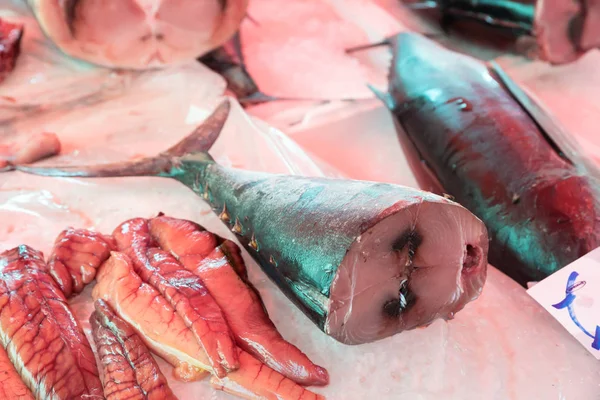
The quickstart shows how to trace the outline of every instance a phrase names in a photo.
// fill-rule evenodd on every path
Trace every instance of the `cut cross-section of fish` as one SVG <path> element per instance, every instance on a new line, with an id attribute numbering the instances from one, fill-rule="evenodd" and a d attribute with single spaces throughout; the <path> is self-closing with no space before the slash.
<path id="1" fill-rule="evenodd" d="M 94 300 L 102 299 L 108 303 L 115 312 L 133 328 L 153 351 L 175 367 L 174 374 L 178 379 L 185 381 L 192 381 L 201 379 L 206 376 L 206 371 L 212 372 L 211 364 L 202 347 L 184 321 L 170 304 L 156 289 L 145 283 L 141 279 L 134 271 L 129 257 L 122 253 L 112 252 L 110 257 L 99 270 L 96 279 L 97 283 L 92 292 L 92 296 Z"/>
<path id="2" fill-rule="evenodd" d="M 169 303 L 195 335 L 197 340 L 201 343 L 211 363 L 214 372 L 220 377 L 225 376 L 227 372 L 237 369 L 239 365 L 235 342 L 229 327 L 221 310 L 198 276 L 187 270 L 170 254 L 159 249 L 150 247 L 151 241 L 147 219 L 137 218 L 125 222 L 115 229 L 113 233 L 118 249 L 128 255 L 132 261 L 134 270 L 144 282 L 155 288 Z"/>
<path id="3" fill-rule="evenodd" d="M 34 398 L 30 391 L 21 379 L 11 362 L 4 348 L 0 345 L 0 399 L 9 400 L 34 400 Z"/>
<path id="4" fill-rule="evenodd" d="M 69 308 L 65 297 L 49 274 L 41 253 L 23 245 L 0 254 L 0 342 L 6 349 L 10 359 L 23 380 L 37 399 L 101 399 L 103 392 L 94 355 L 82 329 Z"/>
<path id="5" fill-rule="evenodd" d="M 93 335 L 104 374 L 104 393 L 106 400 L 177 400 L 169 387 L 168 383 L 146 345 L 129 324 L 116 315 L 107 303 L 102 300 L 97 300 L 94 305 L 95 311 L 90 318 Z"/>
<path id="6" fill-rule="evenodd" d="M 324 400 L 324 397 L 308 390 L 270 368 L 242 350 L 239 356 L 241 365 L 240 369 L 229 374 L 225 378 L 221 379 L 214 377 L 211 380 L 211 384 L 215 388 L 248 400 Z"/>
<path id="7" fill-rule="evenodd" d="M 233 243 L 216 247 L 208 256 L 204 256 L 204 246 L 194 241 L 205 239 L 212 244 L 218 241 L 207 237 L 208 232 L 193 222 L 161 216 L 150 220 L 150 233 L 158 240 L 161 247 L 174 253 L 182 262 L 185 267 L 200 277 L 222 310 L 240 346 L 269 367 L 298 383 L 306 385 L 324 385 L 328 383 L 328 374 L 325 369 L 314 364 L 296 347 L 283 339 L 270 319 L 258 294 L 253 287 L 242 279 L 230 264 L 226 253 Z M 192 249 L 201 249 L 201 255 L 194 254 Z"/>
<path id="8" fill-rule="evenodd" d="M 60 233 L 55 242 L 51 257 L 48 263 L 49 273 L 56 281 L 66 297 L 79 293 L 84 289 L 86 285 L 93 281 L 97 270 L 103 262 L 107 260 L 114 245 L 111 238 L 96 232 L 83 229 L 75 229 L 69 228 Z"/>
<path id="9" fill-rule="evenodd" d="M 236 31 L 245 15 L 248 0 L 101 0 L 27 0 L 46 35 L 62 50 L 69 55 L 94 63 L 112 67 L 140 69 L 190 61 L 216 48 L 226 42 Z"/>

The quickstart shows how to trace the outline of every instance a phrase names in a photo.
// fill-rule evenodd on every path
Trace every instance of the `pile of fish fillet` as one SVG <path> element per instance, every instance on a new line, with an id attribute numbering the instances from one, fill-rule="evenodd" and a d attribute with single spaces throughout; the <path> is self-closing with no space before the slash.
<path id="1" fill-rule="evenodd" d="M 0 272 L 2 276 L 0 319 L 3 346 L 0 354 L 9 375 L 0 386 L 5 398 L 12 398 L 19 392 L 30 393 L 36 398 L 91 398 L 104 396 L 108 399 L 142 398 L 161 399 L 177 399 L 149 350 L 159 355 L 174 367 L 173 375 L 182 382 L 196 381 L 212 374 L 211 384 L 214 388 L 246 398 L 316 399 L 322 398 L 299 385 L 326 385 L 329 379 L 327 371 L 311 362 L 298 348 L 283 339 L 269 318 L 257 292 L 249 282 L 241 251 L 235 243 L 218 237 L 193 222 L 160 215 L 151 219 L 138 218 L 122 222 L 110 236 L 83 229 L 67 229 L 59 234 L 47 264 L 42 253 L 24 244 L 0 254 Z M 99 360 L 99 369 L 90 345 L 67 303 L 67 299 L 82 292 L 95 278 L 96 284 L 92 292 L 95 311 L 90 317 L 93 339 Z"/>
<path id="2" fill-rule="evenodd" d="M 369 397 L 431 399 L 439 397 L 460 399 L 501 398 L 582 398 L 598 389 L 597 366 L 585 351 L 516 284 L 491 267 L 483 296 L 449 322 L 439 321 L 426 328 L 355 348 L 343 347 L 314 328 L 261 273 L 254 263 L 248 259 L 248 277 L 231 265 L 239 282 L 253 283 L 280 334 L 311 357 L 314 363 L 328 368 L 331 384 L 313 390 L 329 399 L 360 399 Z M 167 215 L 195 221 L 224 237 L 230 237 L 201 201 L 175 183 L 146 178 L 135 182 L 112 179 L 96 183 L 73 178 L 55 181 L 12 173 L 1 177 L 0 212 L 3 222 L 2 251 L 26 242 L 32 246 L 8 253 L 13 268 L 25 269 L 52 297 L 62 297 L 48 278 L 39 272 L 43 257 L 32 248 L 40 249 L 50 256 L 48 264 L 59 287 L 72 295 L 68 301 L 59 301 L 51 307 L 64 310 L 67 302 L 80 328 L 72 328 L 73 336 L 83 341 L 81 328 L 95 349 L 99 364 L 127 361 L 143 368 L 119 371 L 124 376 L 105 374 L 115 395 L 121 394 L 117 382 L 137 380 L 137 389 L 150 398 L 232 398 L 227 394 L 213 391 L 208 379 L 187 384 L 172 376 L 187 369 L 175 367 L 163 348 L 140 335 L 137 308 L 131 307 L 133 316 L 124 311 L 127 303 L 119 298 L 131 284 L 143 286 L 169 309 L 168 297 L 159 291 L 166 288 L 152 276 L 144 277 L 131 238 L 123 238 L 124 246 L 89 230 L 62 231 L 68 226 L 92 228 L 98 232 L 112 232 L 116 224 L 123 221 L 120 231 L 133 222 L 160 221 L 161 217 L 154 218 L 157 203 Z M 60 136 L 63 147 L 62 161 L 68 163 L 107 161 L 153 154 L 175 142 L 178 134 L 205 116 L 216 97 L 224 91 L 224 82 L 201 66 L 182 67 L 178 70 L 116 76 L 108 72 L 66 63 L 46 69 L 45 73 L 54 83 L 51 93 L 42 81 L 24 85 L 8 82 L 22 98 L 34 99 L 36 91 L 47 94 L 46 101 L 58 108 L 58 113 L 25 113 L 21 110 L 8 110 L 20 118 L 2 122 L 9 135 L 24 131 L 34 134 L 39 126 Z M 215 148 L 215 157 L 225 164 L 268 171 L 314 175 L 341 174 L 325 165 L 318 165 L 294 144 L 238 109 Z M 60 244 L 79 236 L 98 247 L 103 266 L 92 281 L 95 270 L 73 271 L 58 266 Z M 391 121 L 384 127 L 376 117 L 381 109 L 366 107 L 360 113 L 372 131 L 381 131 L 377 149 L 394 134 Z M 183 261 L 164 254 L 164 244 L 153 242 L 144 256 L 186 272 Z M 82 348 L 77 372 L 91 392 L 100 382 L 87 376 L 94 355 Z M 353 121 L 326 121 L 335 130 L 347 132 Z M 358 173 L 382 177 L 381 172 L 366 163 Z M 400 150 L 381 162 L 403 164 Z M 140 145 L 139 136 L 129 132 L 143 130 L 148 141 Z M 214 386 L 227 390 L 227 383 L 212 378 Z M 15 394 L 24 395 L 28 389 L 15 384 Z M 99 131 L 96 127 L 105 120 L 113 122 Z M 83 94 L 70 91 L 75 82 L 79 91 L 90 90 Z M 192 79 L 205 84 L 188 87 Z M 194 336 L 193 330 L 185 326 L 188 338 Z M 345 170 L 351 175 L 353 167 L 347 162 Z M 410 181 L 408 168 L 401 178 Z M 27 71 L 40 67 L 26 63 Z M 149 356 L 148 347 L 161 357 Z M 1 95 L 8 95 L 9 89 L 0 88 Z M 343 19 L 333 7 L 328 11 Z M 129 111 L 125 116 L 121 110 L 125 105 Z M 26 69 L 14 72 L 27 76 Z M 149 219 L 130 220 L 141 215 Z M 239 356 L 240 364 L 249 359 Z M 92 102 L 81 101 L 91 95 Z M 197 338 L 185 342 L 198 344 Z M 129 273 L 125 279 L 114 278 Z M 7 368 L 12 379 L 17 376 Z M 294 136 L 305 134 L 301 129 Z"/>

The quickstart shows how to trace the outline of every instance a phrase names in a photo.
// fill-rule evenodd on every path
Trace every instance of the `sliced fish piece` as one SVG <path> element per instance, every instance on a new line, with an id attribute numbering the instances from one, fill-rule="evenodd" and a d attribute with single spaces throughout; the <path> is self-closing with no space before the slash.
<path id="1" fill-rule="evenodd" d="M 211 370 L 208 359 L 201 346 L 183 320 L 163 297 L 152 287 L 142 282 L 134 271 L 129 258 L 124 253 L 114 252 L 97 274 L 98 284 L 94 287 L 92 295 L 94 300 L 103 299 L 124 320 L 132 327 L 149 347 L 175 367 L 175 376 L 183 380 L 195 380 L 205 376 L 202 372 Z M 218 388 L 248 399 L 313 399 L 315 395 L 264 365 L 248 354 L 237 349 L 241 369 L 228 373 L 222 380 L 214 374 L 211 382 Z"/>
<path id="2" fill-rule="evenodd" d="M 110 257 L 99 270 L 96 277 L 97 283 L 92 292 L 92 296 L 95 301 L 101 299 L 111 306 L 115 313 L 132 326 L 148 347 L 167 361 L 174 367 L 174 376 L 183 381 L 192 381 L 201 379 L 206 376 L 206 371 L 212 371 L 211 364 L 202 347 L 184 321 L 161 294 L 151 286 L 145 283 L 141 279 L 134 271 L 131 260 L 124 253 L 112 252 Z"/>
<path id="3" fill-rule="evenodd" d="M 15 369 L 4 348 L 0 345 L 0 398 L 6 400 L 35 400 L 31 392 L 23 382 Z"/>
<path id="4" fill-rule="evenodd" d="M 150 231 L 161 247 L 174 253 L 182 262 L 183 266 L 200 277 L 223 311 L 239 345 L 263 363 L 279 373 L 296 382 L 305 385 L 326 385 L 329 380 L 327 371 L 311 362 L 308 357 L 292 344 L 284 340 L 269 317 L 257 291 L 241 278 L 230 264 L 222 245 L 217 247 L 207 256 L 186 249 L 203 249 L 205 247 L 194 241 L 206 238 L 205 242 L 216 243 L 214 239 L 208 237 L 209 232 L 192 222 L 161 216 L 150 220 Z"/>
<path id="5" fill-rule="evenodd" d="M 36 135 L 26 136 L 19 139 L 17 143 L 0 144 L 0 169 L 4 168 L 9 165 L 16 165 L 33 163 L 40 160 L 60 154 L 61 144 L 57 136 L 52 133 L 42 133 Z"/>
<path id="6" fill-rule="evenodd" d="M 195 335 L 196 339 L 201 343 L 210 361 L 214 372 L 220 377 L 225 376 L 227 372 L 237 369 L 239 365 L 236 348 L 235 341 L 229 327 L 221 310 L 198 276 L 187 270 L 170 254 L 159 249 L 151 248 L 151 241 L 147 219 L 137 218 L 122 223 L 113 233 L 118 249 L 128 255 L 132 261 L 134 270 L 144 282 L 155 288 L 169 303 Z"/>
<path id="7" fill-rule="evenodd" d="M 25 383 L 37 399 L 102 399 L 102 385 L 100 381 L 94 355 L 83 331 L 68 306 L 66 299 L 48 272 L 41 253 L 27 246 L 23 245 L 0 254 L 0 342 L 6 349 L 10 359 Z"/>
<path id="8" fill-rule="evenodd" d="M 94 304 L 95 310 L 90 319 L 94 339 L 103 369 L 104 383 L 104 395 L 107 400 L 177 400 L 168 385 L 167 381 L 150 352 L 142 340 L 129 324 L 117 316 L 106 302 L 98 300 Z"/>
<path id="9" fill-rule="evenodd" d="M 246 352 L 240 351 L 239 357 L 241 364 L 240 369 L 229 374 L 225 378 L 221 379 L 215 377 L 211 378 L 211 385 L 215 388 L 248 400 L 324 400 L 325 398 L 308 390 L 282 375 L 266 366 Z"/>
<path id="10" fill-rule="evenodd" d="M 114 245 L 111 238 L 90 230 L 69 228 L 60 233 L 55 242 L 51 256 L 48 263 L 49 272 L 56 282 L 66 297 L 80 293 L 95 277 L 97 269 L 107 260 Z"/>

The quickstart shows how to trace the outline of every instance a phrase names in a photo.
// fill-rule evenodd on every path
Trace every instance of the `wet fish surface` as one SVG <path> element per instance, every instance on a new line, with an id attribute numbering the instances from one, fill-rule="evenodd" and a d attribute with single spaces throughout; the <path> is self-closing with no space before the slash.
<path id="1" fill-rule="evenodd" d="M 86 167 L 49 168 L 17 167 L 21 171 L 53 176 L 162 176 L 179 180 L 207 201 L 281 290 L 325 333 L 346 344 L 358 344 L 377 340 L 405 330 L 427 325 L 439 318 L 451 318 L 469 302 L 475 300 L 481 292 L 486 277 L 488 242 L 486 229 L 482 222 L 464 207 L 443 197 L 407 187 L 372 182 L 266 174 L 223 167 L 214 162 L 206 152 L 217 138 L 229 113 L 229 103 L 225 100 L 193 134 L 159 156 L 133 162 Z M 282 215 L 274 221 L 272 215 Z"/>
<path id="2" fill-rule="evenodd" d="M 231 371 L 240 367 L 235 348 L 235 342 L 224 316 L 221 310 L 199 277 L 183 268 L 172 255 L 153 245 L 148 226 L 148 220 L 141 218 L 126 221 L 116 228 L 113 234 L 119 250 L 128 255 L 132 262 L 134 270 L 144 282 L 150 285 L 160 292 L 181 317 L 203 347 L 211 362 L 213 371 L 221 378 Z"/>
<path id="3" fill-rule="evenodd" d="M 95 310 L 90 319 L 93 335 L 97 350 L 104 373 L 104 393 L 106 400 L 177 400 L 169 387 L 166 379 L 160 370 L 149 350 L 131 326 L 115 314 L 108 304 L 101 300 L 94 302 Z"/>
<path id="4" fill-rule="evenodd" d="M 21 51 L 21 41 L 23 34 L 23 25 L 12 23 L 0 18 L 0 83 L 5 80 L 15 67 L 16 63 Z"/>
<path id="5" fill-rule="evenodd" d="M 102 399 L 102 388 L 94 355 L 85 335 L 68 306 L 66 299 L 48 272 L 41 253 L 29 247 L 23 245 L 0 254 L 0 319 L 1 343 L 19 374 L 36 399 Z"/>
<path id="6" fill-rule="evenodd" d="M 268 366 L 290 379 L 302 385 L 326 385 L 329 380 L 328 373 L 324 368 L 314 365 L 307 356 L 296 347 L 283 339 L 270 319 L 256 289 L 231 266 L 228 246 L 219 238 L 193 222 L 164 216 L 159 216 L 149 221 L 150 232 L 161 247 L 176 255 L 183 266 L 200 277 L 224 313 L 240 347 Z"/>
<path id="7" fill-rule="evenodd" d="M 559 150 L 545 132 L 484 64 L 472 58 L 445 49 L 432 41 L 417 34 L 403 33 L 390 40 L 394 54 L 390 75 L 390 92 L 379 94 L 393 114 L 400 127 L 398 131 L 406 153 L 415 157 L 411 165 L 425 189 L 448 193 L 485 222 L 491 236 L 489 262 L 525 286 L 528 281 L 539 281 L 600 245 L 600 202 L 598 182 L 581 170 Z"/>

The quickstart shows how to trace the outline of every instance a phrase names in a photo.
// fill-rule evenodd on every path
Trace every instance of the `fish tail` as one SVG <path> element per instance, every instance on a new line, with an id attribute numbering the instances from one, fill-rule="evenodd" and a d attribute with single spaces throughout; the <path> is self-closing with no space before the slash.
<path id="1" fill-rule="evenodd" d="M 189 135 L 172 147 L 156 156 L 133 161 L 85 166 L 57 166 L 39 167 L 28 165 L 16 165 L 11 168 L 22 172 L 36 175 L 56 177 L 120 177 L 143 176 L 153 176 L 170 177 L 174 176 L 179 160 L 185 156 L 190 156 L 196 159 L 210 162 L 214 162 L 208 151 L 218 138 L 230 112 L 230 103 L 228 99 L 220 103 L 209 117 Z"/>

